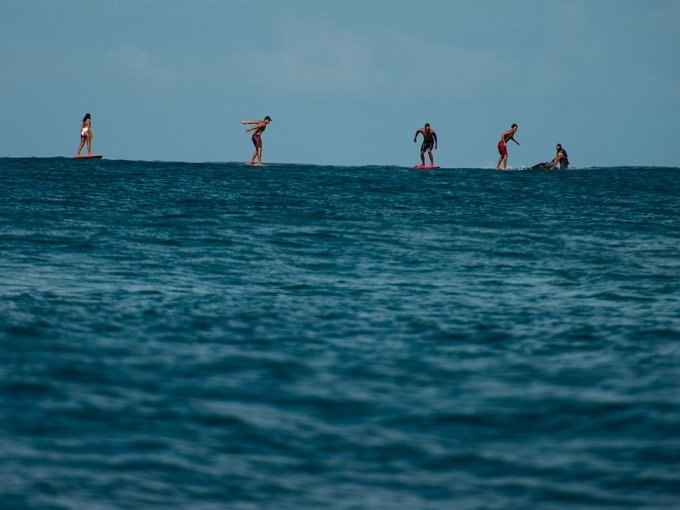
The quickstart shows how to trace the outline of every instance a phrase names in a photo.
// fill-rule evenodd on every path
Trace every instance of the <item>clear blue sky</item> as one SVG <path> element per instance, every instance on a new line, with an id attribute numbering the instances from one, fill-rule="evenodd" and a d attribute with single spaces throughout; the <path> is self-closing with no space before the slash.
<path id="1" fill-rule="evenodd" d="M 0 156 L 52 156 L 74 154 L 78 143 L 80 121 L 85 112 L 93 113 L 94 149 L 110 158 L 191 161 L 246 161 L 253 147 L 238 121 L 271 115 L 274 121 L 264 136 L 266 161 L 344 165 L 385 164 L 411 165 L 418 159 L 418 147 L 412 141 L 415 130 L 430 121 L 440 137 L 438 163 L 455 167 L 490 167 L 497 161 L 496 145 L 500 132 L 516 121 L 521 147 L 510 146 L 510 164 L 515 167 L 550 159 L 558 141 L 568 149 L 573 163 L 580 166 L 641 165 L 680 166 L 680 2 L 676 0 L 530 0 L 500 1 L 305 0 L 2 0 L 0 4 L 0 109 L 1 115 Z"/>

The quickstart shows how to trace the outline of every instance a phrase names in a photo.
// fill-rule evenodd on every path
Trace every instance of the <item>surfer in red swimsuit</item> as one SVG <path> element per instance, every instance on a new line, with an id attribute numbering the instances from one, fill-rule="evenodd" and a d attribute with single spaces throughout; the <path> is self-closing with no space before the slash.
<path id="1" fill-rule="evenodd" d="M 507 170 L 507 160 L 508 156 L 507 147 L 507 143 L 510 139 L 518 145 L 521 145 L 514 139 L 514 135 L 518 128 L 518 124 L 512 124 L 511 129 L 503 133 L 498 144 L 498 149 L 500 156 L 496 167 L 496 171 L 500 169 L 501 164 L 503 164 L 505 170 Z"/>
<path id="2" fill-rule="evenodd" d="M 241 125 L 253 124 L 253 127 L 246 129 L 246 132 L 254 131 L 252 137 L 252 141 L 255 147 L 255 151 L 252 156 L 250 161 L 248 164 L 252 165 L 263 166 L 262 161 L 262 143 L 261 134 L 265 131 L 267 126 L 272 120 L 270 116 L 266 116 L 263 120 L 241 121 Z M 254 163 L 257 157 L 258 162 Z"/>
<path id="3" fill-rule="evenodd" d="M 422 166 L 425 166 L 425 162 L 424 155 L 427 150 L 431 166 L 434 166 L 432 150 L 436 150 L 438 146 L 437 136 L 434 130 L 430 128 L 430 123 L 426 123 L 423 128 L 417 130 L 414 137 L 414 143 L 416 143 L 419 134 L 423 134 L 423 141 L 420 154 L 421 162 Z"/>
<path id="4" fill-rule="evenodd" d="M 91 114 L 87 113 L 82 120 L 80 136 L 80 144 L 77 153 L 78 157 L 79 156 L 86 142 L 88 154 L 91 154 L 91 148 L 93 135 L 92 131 L 92 127 Z"/>

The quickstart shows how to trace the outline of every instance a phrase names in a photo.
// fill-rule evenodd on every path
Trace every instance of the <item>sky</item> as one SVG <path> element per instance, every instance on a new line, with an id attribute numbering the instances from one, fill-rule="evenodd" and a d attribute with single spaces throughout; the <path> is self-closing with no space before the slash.
<path id="1" fill-rule="evenodd" d="M 0 0 L 0 157 L 69 156 L 77 151 L 81 119 L 87 111 L 93 116 L 94 150 L 114 159 L 202 162 L 247 161 L 253 147 L 239 120 L 274 118 L 263 137 L 265 162 L 341 165 L 410 165 L 418 162 L 420 142 L 413 144 L 414 132 L 428 121 L 439 135 L 436 162 L 446 167 L 485 168 L 496 165 L 499 134 L 517 122 L 519 147 L 511 143 L 509 163 L 516 168 L 552 159 L 556 142 L 565 146 L 573 166 L 680 166 L 680 1 L 676 0 L 469 0 L 336 0 Z"/>

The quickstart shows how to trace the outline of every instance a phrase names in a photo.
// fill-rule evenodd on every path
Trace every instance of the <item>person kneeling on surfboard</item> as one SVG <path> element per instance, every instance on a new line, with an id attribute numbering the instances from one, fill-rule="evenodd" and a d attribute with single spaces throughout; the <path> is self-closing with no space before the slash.
<path id="1" fill-rule="evenodd" d="M 266 116 L 263 120 L 241 121 L 241 125 L 254 124 L 254 127 L 246 129 L 246 132 L 254 131 L 252 137 L 252 141 L 255 147 L 255 151 L 252 156 L 250 162 L 247 164 L 253 165 L 262 166 L 262 143 L 261 134 L 265 131 L 267 126 L 272 120 L 270 116 Z M 258 162 L 254 163 L 257 157 Z"/>
<path id="2" fill-rule="evenodd" d="M 417 130 L 414 137 L 414 143 L 417 142 L 418 133 L 423 135 L 423 141 L 420 154 L 421 162 L 422 166 L 425 166 L 425 162 L 424 155 L 427 150 L 431 166 L 434 166 L 432 150 L 436 150 L 438 145 L 437 136 L 434 130 L 430 128 L 430 123 L 426 123 L 423 128 Z"/>
<path id="3" fill-rule="evenodd" d="M 553 170 L 559 165 L 561 169 L 567 169 L 569 166 L 569 162 L 567 153 L 560 144 L 556 144 L 557 155 L 549 162 L 544 162 L 533 166 L 532 169 L 538 169 Z"/>
<path id="4" fill-rule="evenodd" d="M 80 136 L 80 145 L 78 149 L 77 154 L 79 156 L 86 142 L 87 144 L 87 148 L 88 154 L 91 154 L 91 147 L 93 135 L 92 131 L 92 127 L 91 114 L 87 112 L 82 121 Z"/>
<path id="5" fill-rule="evenodd" d="M 555 169 L 559 165 L 560 169 L 568 169 L 569 163 L 568 155 L 565 149 L 560 144 L 556 145 L 557 154 L 553 159 L 550 164 L 550 169 Z"/>

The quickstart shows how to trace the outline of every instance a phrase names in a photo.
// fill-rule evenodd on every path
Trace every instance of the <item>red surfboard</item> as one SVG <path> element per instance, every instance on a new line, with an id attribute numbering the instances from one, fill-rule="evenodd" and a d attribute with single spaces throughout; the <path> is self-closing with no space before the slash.
<path id="1" fill-rule="evenodd" d="M 81 155 L 73 156 L 72 159 L 99 159 L 103 158 L 103 154 L 84 154 L 86 155 Z"/>
<path id="2" fill-rule="evenodd" d="M 442 167 L 435 165 L 417 165 L 412 168 L 417 169 L 422 169 L 424 170 L 429 169 L 438 169 Z"/>

